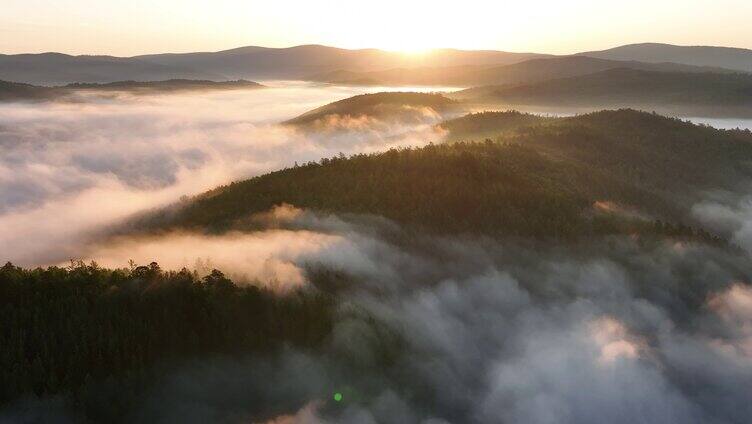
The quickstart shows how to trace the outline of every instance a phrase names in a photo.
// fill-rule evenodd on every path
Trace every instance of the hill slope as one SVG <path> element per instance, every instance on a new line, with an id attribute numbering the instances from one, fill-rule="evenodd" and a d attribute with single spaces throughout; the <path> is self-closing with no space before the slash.
<path id="1" fill-rule="evenodd" d="M 450 142 L 459 141 L 480 141 L 486 139 L 493 139 L 509 133 L 515 133 L 524 127 L 539 125 L 545 122 L 554 122 L 557 118 L 549 118 L 538 115 L 518 112 L 513 110 L 500 112 L 496 111 L 489 111 L 477 113 L 473 113 L 457 118 L 444 121 L 439 126 L 448 132 L 446 140 Z"/>
<path id="2" fill-rule="evenodd" d="M 217 82 L 204 80 L 181 80 L 147 81 L 121 81 L 101 84 L 97 83 L 76 83 L 63 86 L 45 87 L 28 84 L 0 81 L 0 101 L 40 101 L 63 100 L 77 101 L 82 99 L 77 95 L 84 91 L 101 92 L 118 92 L 136 94 L 148 94 L 169 93 L 183 91 L 226 90 L 256 89 L 265 87 L 255 82 L 242 80 Z"/>
<path id="3" fill-rule="evenodd" d="M 449 133 L 449 139 L 477 140 L 496 132 L 495 142 L 520 144 L 532 148 L 553 158 L 587 167 L 593 171 L 654 194 L 670 203 L 688 206 L 700 191 L 721 188 L 734 189 L 752 176 L 752 133 L 748 130 L 720 130 L 710 127 L 697 125 L 677 119 L 626 109 L 628 110 L 605 111 L 571 117 L 547 118 L 513 112 L 493 112 L 469 115 L 441 124 Z M 658 210 L 657 204 L 645 203 L 639 207 Z"/>
<path id="4" fill-rule="evenodd" d="M 311 75 L 341 70 L 362 72 L 379 71 L 400 67 L 447 66 L 510 64 L 536 57 L 546 56 L 532 53 L 511 53 L 499 51 L 468 51 L 449 49 L 438 49 L 422 55 L 411 55 L 375 49 L 350 50 L 318 45 L 304 45 L 287 48 L 246 47 L 217 52 L 181 54 L 165 54 L 141 56 L 136 58 L 153 63 L 170 66 L 187 67 L 210 73 L 218 73 L 230 78 L 282 78 L 303 79 Z"/>
<path id="5" fill-rule="evenodd" d="M 571 105 L 601 107 L 699 106 L 737 108 L 741 111 L 749 111 L 752 104 L 752 74 L 660 72 L 633 69 L 617 68 L 591 74 L 550 80 L 536 83 L 511 86 L 490 86 L 474 88 L 451 94 L 452 97 L 481 102 L 498 102 L 516 105 Z"/>
<path id="6" fill-rule="evenodd" d="M 703 73 L 707 72 L 726 73 L 733 72 L 717 67 L 702 67 L 671 63 L 652 63 L 609 60 L 579 56 L 566 56 L 549 58 L 536 58 L 502 66 L 470 66 L 401 68 L 372 72 L 338 71 L 324 74 L 309 76 L 311 80 L 324 82 L 363 85 L 431 85 L 472 86 L 494 84 L 515 84 L 536 82 L 559 78 L 589 74 L 611 69 L 624 68 L 660 72 L 672 72 Z"/>
<path id="7" fill-rule="evenodd" d="M 415 114 L 421 115 L 427 112 L 440 114 L 457 108 L 457 103 L 441 94 L 405 92 L 382 92 L 355 96 L 331 103 L 307 112 L 283 123 L 287 125 L 302 127 L 316 125 L 325 121 L 336 120 L 343 117 L 353 118 L 357 119 L 362 117 L 382 119 L 393 118 L 402 120 L 412 119 Z"/>
<path id="8" fill-rule="evenodd" d="M 34 86 L 34 85 L 4 81 L 0 80 L 0 101 L 39 100 L 46 100 L 53 99 L 61 95 L 64 90 L 54 88 Z"/>
<path id="9" fill-rule="evenodd" d="M 731 187 L 743 178 L 752 176 L 752 133 L 737 131 L 720 131 L 654 115 L 628 110 L 603 112 L 571 118 L 537 120 L 523 116 L 501 116 L 500 131 L 512 121 L 518 130 L 498 138 L 497 142 L 449 144 L 345 158 L 335 158 L 273 173 L 217 189 L 199 197 L 177 212 L 166 212 L 150 217 L 140 224 L 152 229 L 177 228 L 202 228 L 221 232 L 245 223 L 249 216 L 282 203 L 331 212 L 381 215 L 399 222 L 441 232 L 477 232 L 490 235 L 536 237 L 569 237 L 596 232 L 626 231 L 622 221 L 605 224 L 593 212 L 593 205 L 601 201 L 615 202 L 654 217 L 692 224 L 688 207 L 703 188 Z M 494 114 L 469 117 L 477 122 L 497 119 Z M 456 128 L 461 121 L 449 121 L 448 129 Z M 484 131 L 489 131 L 493 124 L 486 122 Z"/>
<path id="10" fill-rule="evenodd" d="M 381 154 L 329 159 L 299 167 L 276 172 L 221 188 L 202 196 L 158 227 L 208 228 L 219 232 L 231 228 L 250 214 L 265 211 L 282 202 L 329 212 L 376 214 L 407 224 L 418 225 L 441 231 L 481 231 L 489 234 L 550 235 L 570 234 L 583 223 L 579 213 L 588 206 L 587 198 L 562 182 L 567 172 L 528 148 L 493 144 L 456 144 L 429 147 L 421 149 L 394 150 Z"/>
<path id="11" fill-rule="evenodd" d="M 697 66 L 714 66 L 746 72 L 752 72 L 752 50 L 739 48 L 703 46 L 680 46 L 656 43 L 644 43 L 640 44 L 631 44 L 601 51 L 582 52 L 581 55 L 586 56 L 614 60 L 630 60 L 646 62 L 672 62 Z"/>
<path id="12" fill-rule="evenodd" d="M 190 68 L 153 63 L 133 58 L 124 58 L 108 56 L 73 56 L 57 53 L 38 54 L 0 55 L 0 79 L 4 80 L 43 85 L 57 85 L 80 82 L 95 83 L 102 83 L 127 80 L 136 80 L 143 81 L 172 79 L 176 78 L 187 79 L 223 79 L 221 75 L 194 70 Z"/>
<path id="13" fill-rule="evenodd" d="M 213 90 L 250 89 L 265 87 L 259 83 L 245 80 L 229 81 L 189 80 L 190 79 L 172 79 L 161 81 L 120 81 L 109 83 L 100 84 L 96 83 L 81 83 L 69 84 L 63 88 L 78 90 L 119 91 L 171 92 L 176 91 Z"/>
<path id="14" fill-rule="evenodd" d="M 104 83 L 128 80 L 144 81 L 174 79 L 224 80 L 237 79 L 301 79 L 313 74 L 344 70 L 363 72 L 384 70 L 398 67 L 491 65 L 510 64 L 536 57 L 547 56 L 531 53 L 510 53 L 498 51 L 467 51 L 448 49 L 440 49 L 418 56 L 373 49 L 351 50 L 315 45 L 307 45 L 288 48 L 245 47 L 217 52 L 202 52 L 179 54 L 157 54 L 132 57 L 94 56 L 74 56 L 56 53 L 5 55 L 0 55 L 0 79 L 43 85 L 56 85 L 72 83 Z"/>
<path id="15" fill-rule="evenodd" d="M 249 79 L 308 79 L 334 82 L 396 84 L 448 84 L 464 86 L 532 81 L 578 75 L 618 67 L 629 67 L 634 69 L 691 72 L 708 67 L 720 72 L 720 68 L 752 72 L 752 55 L 749 50 L 711 47 L 687 47 L 653 44 L 624 46 L 599 52 L 581 53 L 588 59 L 580 59 L 532 53 L 514 53 L 499 51 L 468 51 L 449 49 L 438 49 L 417 56 L 374 49 L 349 50 L 317 45 L 306 45 L 287 48 L 269 48 L 252 46 L 215 52 L 201 52 L 177 54 L 155 54 L 130 57 L 96 56 L 72 56 L 59 53 L 0 55 L 0 79 L 43 85 L 58 85 L 78 82 L 99 83 L 127 80 L 205 79 L 210 80 Z M 576 65 L 555 65 L 533 62 L 518 69 L 501 69 L 506 66 L 541 58 L 556 59 Z M 630 64 L 597 64 L 594 60 L 634 62 Z M 594 62 L 585 69 L 578 69 L 577 60 Z M 524 78 L 523 69 L 527 66 L 534 74 Z"/>

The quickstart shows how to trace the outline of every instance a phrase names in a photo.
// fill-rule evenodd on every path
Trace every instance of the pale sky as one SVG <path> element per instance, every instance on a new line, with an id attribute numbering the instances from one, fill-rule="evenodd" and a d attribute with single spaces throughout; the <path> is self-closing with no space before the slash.
<path id="1" fill-rule="evenodd" d="M 212 0 L 2 0 L 0 7 L 0 53 L 11 53 L 55 51 L 73 54 L 110 54 L 122 56 L 166 52 L 213 51 L 249 45 L 284 47 L 302 44 L 321 44 L 349 48 L 373 47 L 394 50 L 418 50 L 441 47 L 468 49 L 491 49 L 562 54 L 608 48 L 623 44 L 651 41 L 685 45 L 713 45 L 752 48 L 752 0 L 628 0 L 490 1 L 484 0 L 440 1 L 381 0 L 370 2 L 358 0 Z"/>

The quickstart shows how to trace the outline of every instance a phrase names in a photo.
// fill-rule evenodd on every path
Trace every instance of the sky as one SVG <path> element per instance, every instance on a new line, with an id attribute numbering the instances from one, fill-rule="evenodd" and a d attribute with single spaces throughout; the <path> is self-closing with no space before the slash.
<path id="1" fill-rule="evenodd" d="M 752 48 L 752 2 L 748 0 L 634 0 L 617 2 L 597 0 L 541 1 L 464 0 L 460 2 L 386 0 L 371 2 L 332 0 L 216 0 L 212 1 L 188 0 L 3 0 L 0 16 L 0 53 L 34 53 L 52 51 L 74 54 L 108 54 L 122 56 L 164 52 L 213 51 L 249 45 L 284 47 L 303 44 L 322 44 L 346 48 L 377 48 L 406 51 L 420 51 L 432 48 L 488 49 L 562 54 L 601 49 L 637 42 L 661 42 L 684 45 L 710 45 Z"/>

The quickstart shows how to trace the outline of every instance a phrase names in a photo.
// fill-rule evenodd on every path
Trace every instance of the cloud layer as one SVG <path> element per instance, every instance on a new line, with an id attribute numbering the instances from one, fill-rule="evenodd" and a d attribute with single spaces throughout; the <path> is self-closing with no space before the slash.
<path id="1" fill-rule="evenodd" d="M 336 121 L 326 136 L 306 134 L 274 123 L 348 94 L 344 88 L 290 88 L 140 99 L 119 98 L 96 104 L 3 105 L 0 121 L 0 193 L 0 256 L 22 264 L 56 263 L 72 257 L 96 260 L 106 266 L 125 266 L 130 258 L 144 264 L 156 259 L 165 268 L 220 268 L 244 283 L 258 282 L 284 290 L 310 286 L 317 269 L 341 272 L 351 284 L 337 289 L 341 312 L 334 332 L 320 352 L 286 352 L 274 358 L 199 358 L 163 375 L 125 418 L 134 422 L 187 422 L 358 423 L 396 422 L 657 423 L 736 423 L 752 421 L 752 296 L 750 255 L 691 243 L 677 247 L 669 242 L 645 246 L 629 239 L 615 238 L 565 246 L 514 244 L 473 237 L 440 237 L 408 233 L 395 224 L 376 217 L 331 216 L 283 206 L 253 218 L 267 229 L 251 233 L 213 236 L 191 233 L 101 240 L 98 231 L 134 213 L 231 180 L 338 153 L 382 150 L 391 145 L 420 145 L 440 136 L 430 126 L 438 117 L 420 112 L 413 122 Z M 696 218 L 734 236 L 735 241 L 748 249 L 749 205 L 734 196 L 711 197 L 694 208 Z M 0 413 L 0 420 L 75 420 L 58 399 L 15 404 Z M 331 399 L 335 391 L 345 395 L 339 403 Z"/>
<path id="2" fill-rule="evenodd" d="M 88 241 L 97 231 L 136 212 L 175 201 L 181 196 L 195 194 L 228 182 L 336 154 L 379 151 L 392 146 L 419 145 L 438 140 L 442 136 L 431 127 L 440 117 L 428 114 L 406 123 L 371 120 L 319 134 L 305 133 L 275 124 L 315 107 L 363 92 L 356 88 L 322 87 L 298 84 L 276 84 L 275 88 L 245 91 L 188 93 L 150 96 L 101 98 L 94 97 L 82 103 L 6 104 L 0 105 L 0 207 L 0 227 L 7 229 L 0 237 L 0 258 L 24 265 L 44 264 L 80 255 L 80 244 Z"/>
<path id="3" fill-rule="evenodd" d="M 308 284 L 308 271 L 325 268 L 344 273 L 356 284 L 340 289 L 341 318 L 321 354 L 290 352 L 274 359 L 231 360 L 210 358 L 191 363 L 157 384 L 133 413 L 133 420 L 159 422 L 237 422 L 253 420 L 300 423 L 454 422 L 601 423 L 732 423 L 749 421 L 752 414 L 747 395 L 752 389 L 752 287 L 752 267 L 746 255 L 690 243 L 679 249 L 669 242 L 646 247 L 626 238 L 587 243 L 565 249 L 551 245 L 525 246 L 474 238 L 406 236 L 398 226 L 380 219 L 323 215 L 286 207 L 266 215 L 274 228 L 245 235 L 229 234 L 224 239 L 200 240 L 184 234 L 145 242 L 145 252 L 186 248 L 214 250 L 214 243 L 232 250 L 248 272 L 267 272 L 254 261 L 285 265 L 266 269 L 277 277 L 281 286 Z M 342 402 L 331 401 L 333 392 L 345 394 Z"/>

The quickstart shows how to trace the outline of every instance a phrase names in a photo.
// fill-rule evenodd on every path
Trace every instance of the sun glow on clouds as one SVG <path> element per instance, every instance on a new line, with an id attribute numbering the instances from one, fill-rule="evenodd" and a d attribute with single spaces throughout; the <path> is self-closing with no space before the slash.
<path id="1" fill-rule="evenodd" d="M 195 271 L 201 276 L 207 275 L 214 269 L 220 269 L 239 284 L 259 284 L 282 292 L 305 285 L 306 279 L 302 267 L 302 263 L 325 261 L 332 257 L 347 256 L 338 252 L 349 251 L 351 260 L 358 249 L 344 236 L 316 230 L 301 229 L 297 230 L 281 229 L 282 225 L 294 223 L 299 220 L 320 221 L 317 217 L 291 205 L 277 205 L 269 211 L 252 215 L 248 218 L 267 230 L 252 232 L 233 232 L 221 235 L 210 235 L 188 232 L 175 232 L 168 234 L 115 237 L 88 245 L 88 256 L 94 258 L 99 265 L 111 268 L 120 268 L 130 260 L 138 264 L 146 264 L 157 260 L 164 269 L 176 270 L 184 268 Z"/>
<path id="2" fill-rule="evenodd" d="M 729 329 L 730 337 L 725 340 L 717 339 L 711 340 L 711 345 L 726 354 L 743 357 L 752 362 L 752 288 L 739 283 L 733 285 L 727 290 L 711 297 L 708 302 L 708 307 L 717 314 L 720 319 Z"/>
<path id="3" fill-rule="evenodd" d="M 593 341 L 600 348 L 599 364 L 606 365 L 613 363 L 621 358 L 632 359 L 637 358 L 641 349 L 640 342 L 630 335 L 624 324 L 617 320 L 611 317 L 602 317 L 590 323 L 590 333 Z"/>
<path id="4" fill-rule="evenodd" d="M 155 237 L 129 238 L 111 240 L 92 251 L 91 256 L 96 258 L 100 265 L 111 268 L 120 268 L 131 258 L 138 264 L 145 264 L 157 259 L 163 268 L 174 270 L 183 268 L 194 269 L 201 274 L 206 274 L 214 268 L 221 269 L 237 283 L 255 283 L 283 291 L 303 285 L 305 281 L 304 273 L 296 262 L 327 249 L 334 249 L 346 242 L 341 237 L 308 231 L 271 230 L 263 232 L 247 234 L 233 233 L 221 236 L 210 236 L 187 233 L 177 233 Z"/>

